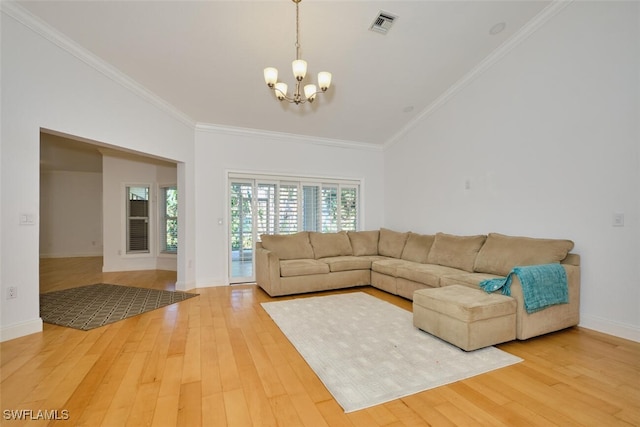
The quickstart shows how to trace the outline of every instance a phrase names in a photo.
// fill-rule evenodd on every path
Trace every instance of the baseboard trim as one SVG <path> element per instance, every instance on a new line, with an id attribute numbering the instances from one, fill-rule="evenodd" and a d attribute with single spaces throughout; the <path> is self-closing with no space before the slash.
<path id="1" fill-rule="evenodd" d="M 0 328 L 0 342 L 2 342 L 18 338 L 35 333 L 39 333 L 43 331 L 43 323 L 42 319 L 38 317 L 39 318 L 19 323 Z"/>
<path id="2" fill-rule="evenodd" d="M 193 290 L 197 288 L 195 282 L 187 282 L 177 281 L 175 285 L 175 286 L 176 291 L 189 291 Z"/>
<path id="3" fill-rule="evenodd" d="M 211 278 L 209 279 L 197 279 L 196 282 L 196 288 L 216 287 L 221 286 L 225 286 L 229 285 L 229 283 L 228 279 L 216 278 Z"/>
<path id="4" fill-rule="evenodd" d="M 93 252 L 71 253 L 42 253 L 38 256 L 41 258 L 70 258 L 93 257 L 99 257 L 103 256 L 103 251 L 96 251 L 98 252 Z"/>
<path id="5" fill-rule="evenodd" d="M 579 326 L 621 338 L 637 342 L 640 342 L 640 328 L 632 325 L 616 322 L 595 316 L 589 316 L 581 315 L 581 318 Z"/>

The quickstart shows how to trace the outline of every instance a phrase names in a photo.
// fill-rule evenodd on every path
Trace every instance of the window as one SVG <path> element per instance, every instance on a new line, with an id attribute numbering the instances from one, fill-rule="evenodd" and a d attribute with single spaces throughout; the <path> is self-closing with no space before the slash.
<path id="1" fill-rule="evenodd" d="M 303 230 L 312 231 L 317 231 L 320 227 L 321 218 L 319 206 L 320 202 L 320 185 L 303 185 L 302 211 L 303 219 Z"/>
<path id="2" fill-rule="evenodd" d="M 254 204 L 256 227 L 257 234 L 290 234 L 302 231 L 335 232 L 345 230 L 354 231 L 358 229 L 359 206 L 359 183 L 355 181 L 330 180 L 315 182 L 301 178 L 297 179 L 285 178 L 280 180 L 276 177 L 267 177 L 263 179 L 238 174 L 230 176 L 231 180 L 238 179 L 231 183 L 231 194 L 232 218 L 234 218 L 234 207 L 239 201 L 235 188 L 242 179 L 243 185 L 255 186 L 257 196 L 255 200 L 246 199 L 247 203 Z M 234 235 L 233 229 L 230 235 Z"/>
<path id="3" fill-rule="evenodd" d="M 338 189 L 336 185 L 322 188 L 321 207 L 322 205 L 322 232 L 338 232 L 338 227 L 337 203 L 338 197 Z"/>
<path id="4" fill-rule="evenodd" d="M 160 234 L 160 253 L 176 254 L 178 247 L 178 196 L 176 186 L 166 186 L 160 188 Z"/>
<path id="5" fill-rule="evenodd" d="M 279 219 L 276 229 L 271 233 L 289 234 L 301 231 L 319 231 L 325 233 L 352 230 L 357 230 L 358 220 L 358 184 L 324 183 L 319 184 L 282 182 L 276 185 L 278 197 L 272 209 L 277 210 Z"/>
<path id="6" fill-rule="evenodd" d="M 334 232 L 341 231 L 355 231 L 359 228 L 360 184 L 358 180 L 347 180 L 292 177 L 282 177 L 270 175 L 250 175 L 230 172 L 229 177 L 229 261 L 230 283 L 242 283 L 254 281 L 253 266 L 253 247 L 261 234 L 290 234 L 302 231 Z"/>
<path id="7" fill-rule="evenodd" d="M 253 187 L 251 183 L 236 182 L 231 185 L 230 203 L 231 215 L 230 227 L 231 245 L 232 252 L 237 260 L 244 261 L 251 260 L 253 242 L 252 237 L 253 226 L 251 205 L 252 199 Z"/>
<path id="8" fill-rule="evenodd" d="M 256 186 L 258 191 L 256 211 L 257 215 L 257 234 L 274 234 L 276 227 L 276 212 L 275 205 L 277 184 L 265 183 L 260 183 Z"/>
<path id="9" fill-rule="evenodd" d="M 298 207 L 298 184 L 283 183 L 279 186 L 278 199 L 276 203 L 276 208 L 279 213 L 279 232 L 282 234 L 290 234 L 298 231 L 298 220 L 299 216 Z"/>
<path id="10" fill-rule="evenodd" d="M 340 186 L 340 218 L 339 222 L 341 230 L 356 231 L 358 223 L 358 188 L 355 186 L 350 186 L 346 185 L 344 186 Z"/>
<path id="11" fill-rule="evenodd" d="M 149 253 L 149 192 L 150 188 L 147 186 L 128 187 L 126 189 L 127 204 L 126 202 L 127 212 L 127 240 L 126 253 Z"/>

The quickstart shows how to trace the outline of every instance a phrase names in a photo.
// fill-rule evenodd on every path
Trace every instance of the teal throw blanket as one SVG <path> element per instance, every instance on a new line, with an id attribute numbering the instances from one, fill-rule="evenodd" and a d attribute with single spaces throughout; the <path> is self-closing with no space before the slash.
<path id="1" fill-rule="evenodd" d="M 568 283 L 565 269 L 559 264 L 543 264 L 545 265 L 522 266 L 514 267 L 506 278 L 489 279 L 481 282 L 479 286 L 488 293 L 494 292 L 500 289 L 502 294 L 510 296 L 511 294 L 510 288 L 513 274 L 517 275 L 522 285 L 522 289 L 524 302 L 527 313 L 534 313 L 552 305 L 568 303 Z"/>

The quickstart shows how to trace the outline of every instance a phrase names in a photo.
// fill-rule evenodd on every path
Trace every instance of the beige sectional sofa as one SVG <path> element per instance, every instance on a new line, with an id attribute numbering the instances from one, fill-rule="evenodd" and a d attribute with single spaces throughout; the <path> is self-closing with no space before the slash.
<path id="1" fill-rule="evenodd" d="M 491 233 L 487 235 L 461 236 L 442 233 L 427 235 L 410 232 L 399 232 L 383 228 L 371 231 L 329 233 L 303 232 L 290 235 L 262 235 L 256 246 L 256 283 L 271 296 L 277 296 L 369 285 L 411 300 L 415 290 L 453 285 L 461 285 L 477 289 L 481 280 L 507 276 L 513 267 L 554 263 L 561 263 L 567 273 L 569 303 L 552 306 L 531 314 L 525 311 L 520 281 L 514 276 L 510 294 L 516 301 L 516 335 L 518 339 L 524 339 L 576 325 L 579 321 L 580 277 L 580 257 L 570 252 L 575 244 L 569 240 L 529 238 Z"/>

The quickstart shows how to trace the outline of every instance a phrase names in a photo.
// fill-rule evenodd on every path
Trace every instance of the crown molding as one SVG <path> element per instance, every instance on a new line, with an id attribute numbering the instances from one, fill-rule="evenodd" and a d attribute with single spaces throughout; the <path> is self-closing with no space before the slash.
<path id="1" fill-rule="evenodd" d="M 566 7 L 575 0 L 551 0 L 553 1 L 511 37 L 506 40 L 486 57 L 475 67 L 449 88 L 399 131 L 383 144 L 383 150 L 390 148 L 421 122 L 438 110 L 454 97 L 468 85 L 479 77 L 516 47 L 541 28 L 550 19 L 566 8 Z"/>
<path id="2" fill-rule="evenodd" d="M 382 146 L 360 142 L 312 137 L 307 136 L 217 125 L 197 122 L 128 76 L 118 69 L 92 53 L 65 35 L 56 30 L 12 0 L 0 0 L 0 11 L 23 25 L 115 82 L 175 118 L 179 121 L 192 129 L 208 132 L 249 136 L 282 141 L 285 140 L 310 143 L 320 145 L 365 150 L 382 151 Z"/>
<path id="3" fill-rule="evenodd" d="M 23 25 L 91 67 L 136 95 L 193 129 L 196 123 L 194 120 L 116 68 L 92 53 L 65 35 L 56 30 L 40 19 L 32 14 L 14 1 L 0 0 L 0 11 L 11 17 Z"/>
<path id="4" fill-rule="evenodd" d="M 84 48 L 66 36 L 51 27 L 12 0 L 0 0 L 0 11 L 4 13 L 112 80 L 189 127 L 199 131 L 240 136 L 248 136 L 281 141 L 293 141 L 342 148 L 377 151 L 383 151 L 391 147 L 426 118 L 438 110 L 465 87 L 480 76 L 498 61 L 540 28 L 551 18 L 571 4 L 574 0 L 554 0 L 544 9 L 516 33 L 497 48 L 473 69 L 448 89 L 399 131 L 381 145 L 360 142 L 317 137 L 210 124 L 197 122 L 116 68 Z"/>
<path id="5" fill-rule="evenodd" d="M 324 138 L 295 134 L 246 128 L 226 126 L 203 123 L 196 123 L 196 131 L 219 134 L 238 136 L 244 136 L 272 140 L 281 142 L 285 141 L 343 148 L 350 149 L 377 151 L 383 151 L 382 145 L 373 144 L 353 141 Z"/>

